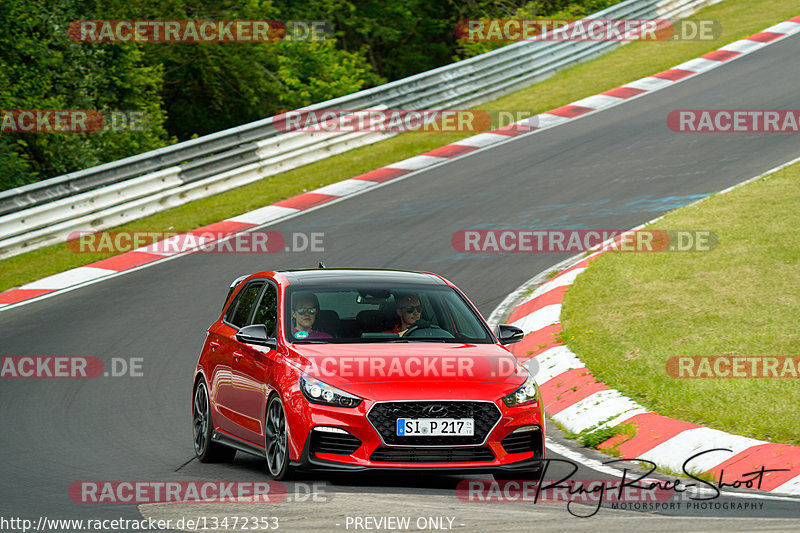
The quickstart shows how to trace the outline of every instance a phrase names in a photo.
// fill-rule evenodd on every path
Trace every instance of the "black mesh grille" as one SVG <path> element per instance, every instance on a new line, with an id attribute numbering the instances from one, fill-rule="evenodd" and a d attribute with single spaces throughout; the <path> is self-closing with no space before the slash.
<path id="1" fill-rule="evenodd" d="M 489 432 L 499 420 L 501 416 L 500 410 L 493 403 L 483 402 L 453 401 L 422 401 L 418 402 L 393 402 L 377 403 L 371 410 L 368 416 L 370 422 L 380 434 L 385 444 L 400 445 L 474 445 L 482 444 Z M 398 436 L 395 431 L 398 418 L 474 418 L 474 436 Z"/>
<path id="2" fill-rule="evenodd" d="M 401 463 L 440 463 L 463 462 L 491 462 L 496 458 L 490 448 L 482 447 L 435 448 L 377 448 L 369 459 L 374 462 Z"/>
<path id="3" fill-rule="evenodd" d="M 342 434 L 317 431 L 312 431 L 311 444 L 311 453 L 320 453 L 344 455 L 349 455 L 355 452 L 361 446 L 362 442 L 357 438 L 350 434 Z"/>
<path id="4" fill-rule="evenodd" d="M 514 453 L 541 452 L 542 443 L 541 430 L 537 430 L 531 431 L 512 433 L 502 439 L 501 444 L 508 454 Z"/>

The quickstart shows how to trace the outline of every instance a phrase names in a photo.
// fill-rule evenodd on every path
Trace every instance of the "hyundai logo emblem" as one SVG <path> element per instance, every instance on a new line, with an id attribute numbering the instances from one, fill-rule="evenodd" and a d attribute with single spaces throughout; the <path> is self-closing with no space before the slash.
<path id="1" fill-rule="evenodd" d="M 433 405 L 428 405 L 423 408 L 422 411 L 424 414 L 430 417 L 441 417 L 447 414 L 447 407 L 443 405 L 439 404 L 431 404 Z"/>

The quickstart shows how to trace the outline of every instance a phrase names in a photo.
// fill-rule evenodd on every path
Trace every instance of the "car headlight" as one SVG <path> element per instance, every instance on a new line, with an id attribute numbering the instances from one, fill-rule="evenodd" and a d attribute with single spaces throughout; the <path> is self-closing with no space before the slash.
<path id="1" fill-rule="evenodd" d="M 299 380 L 300 389 L 305 397 L 309 402 L 318 404 L 352 408 L 357 406 L 362 402 L 362 398 L 355 396 L 323 382 L 304 373 Z"/>
<path id="2" fill-rule="evenodd" d="M 503 402 L 510 407 L 515 406 L 519 406 L 537 401 L 538 397 L 538 388 L 532 376 L 528 376 L 525 382 L 516 390 L 502 398 Z"/>

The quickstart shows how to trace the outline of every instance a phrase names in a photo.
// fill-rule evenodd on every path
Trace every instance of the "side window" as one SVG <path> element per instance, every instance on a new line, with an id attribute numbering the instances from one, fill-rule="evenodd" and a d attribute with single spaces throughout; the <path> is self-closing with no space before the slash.
<path id="1" fill-rule="evenodd" d="M 245 325 L 255 304 L 258 295 L 263 285 L 263 282 L 256 282 L 250 284 L 239 293 L 226 314 L 225 320 L 239 329 Z"/>
<path id="2" fill-rule="evenodd" d="M 276 335 L 278 301 L 277 290 L 273 285 L 268 283 L 258 306 L 257 306 L 253 324 L 265 324 L 270 335 Z"/>
<path id="3" fill-rule="evenodd" d="M 231 295 L 241 282 L 249 276 L 245 275 L 241 276 L 232 282 L 230 286 L 222 306 L 223 310 L 225 309 L 225 306 L 230 299 Z"/>

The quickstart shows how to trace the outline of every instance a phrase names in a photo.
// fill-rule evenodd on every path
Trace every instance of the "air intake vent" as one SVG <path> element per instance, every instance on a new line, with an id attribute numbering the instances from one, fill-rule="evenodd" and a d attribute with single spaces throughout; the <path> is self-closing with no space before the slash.
<path id="1" fill-rule="evenodd" d="M 540 457 L 542 450 L 542 434 L 540 429 L 537 428 L 531 431 L 513 432 L 502 439 L 501 444 L 508 454 L 513 454 L 535 452 L 534 457 Z"/>
<path id="2" fill-rule="evenodd" d="M 442 463 L 465 462 L 492 462 L 495 458 L 493 452 L 487 447 L 434 448 L 419 447 L 409 448 L 377 448 L 369 459 L 374 462 L 401 463 Z"/>
<path id="3" fill-rule="evenodd" d="M 342 455 L 349 455 L 355 452 L 361 446 L 362 442 L 357 438 L 351 434 L 322 432 L 320 431 L 312 431 L 311 442 L 311 453 L 320 453 Z"/>

